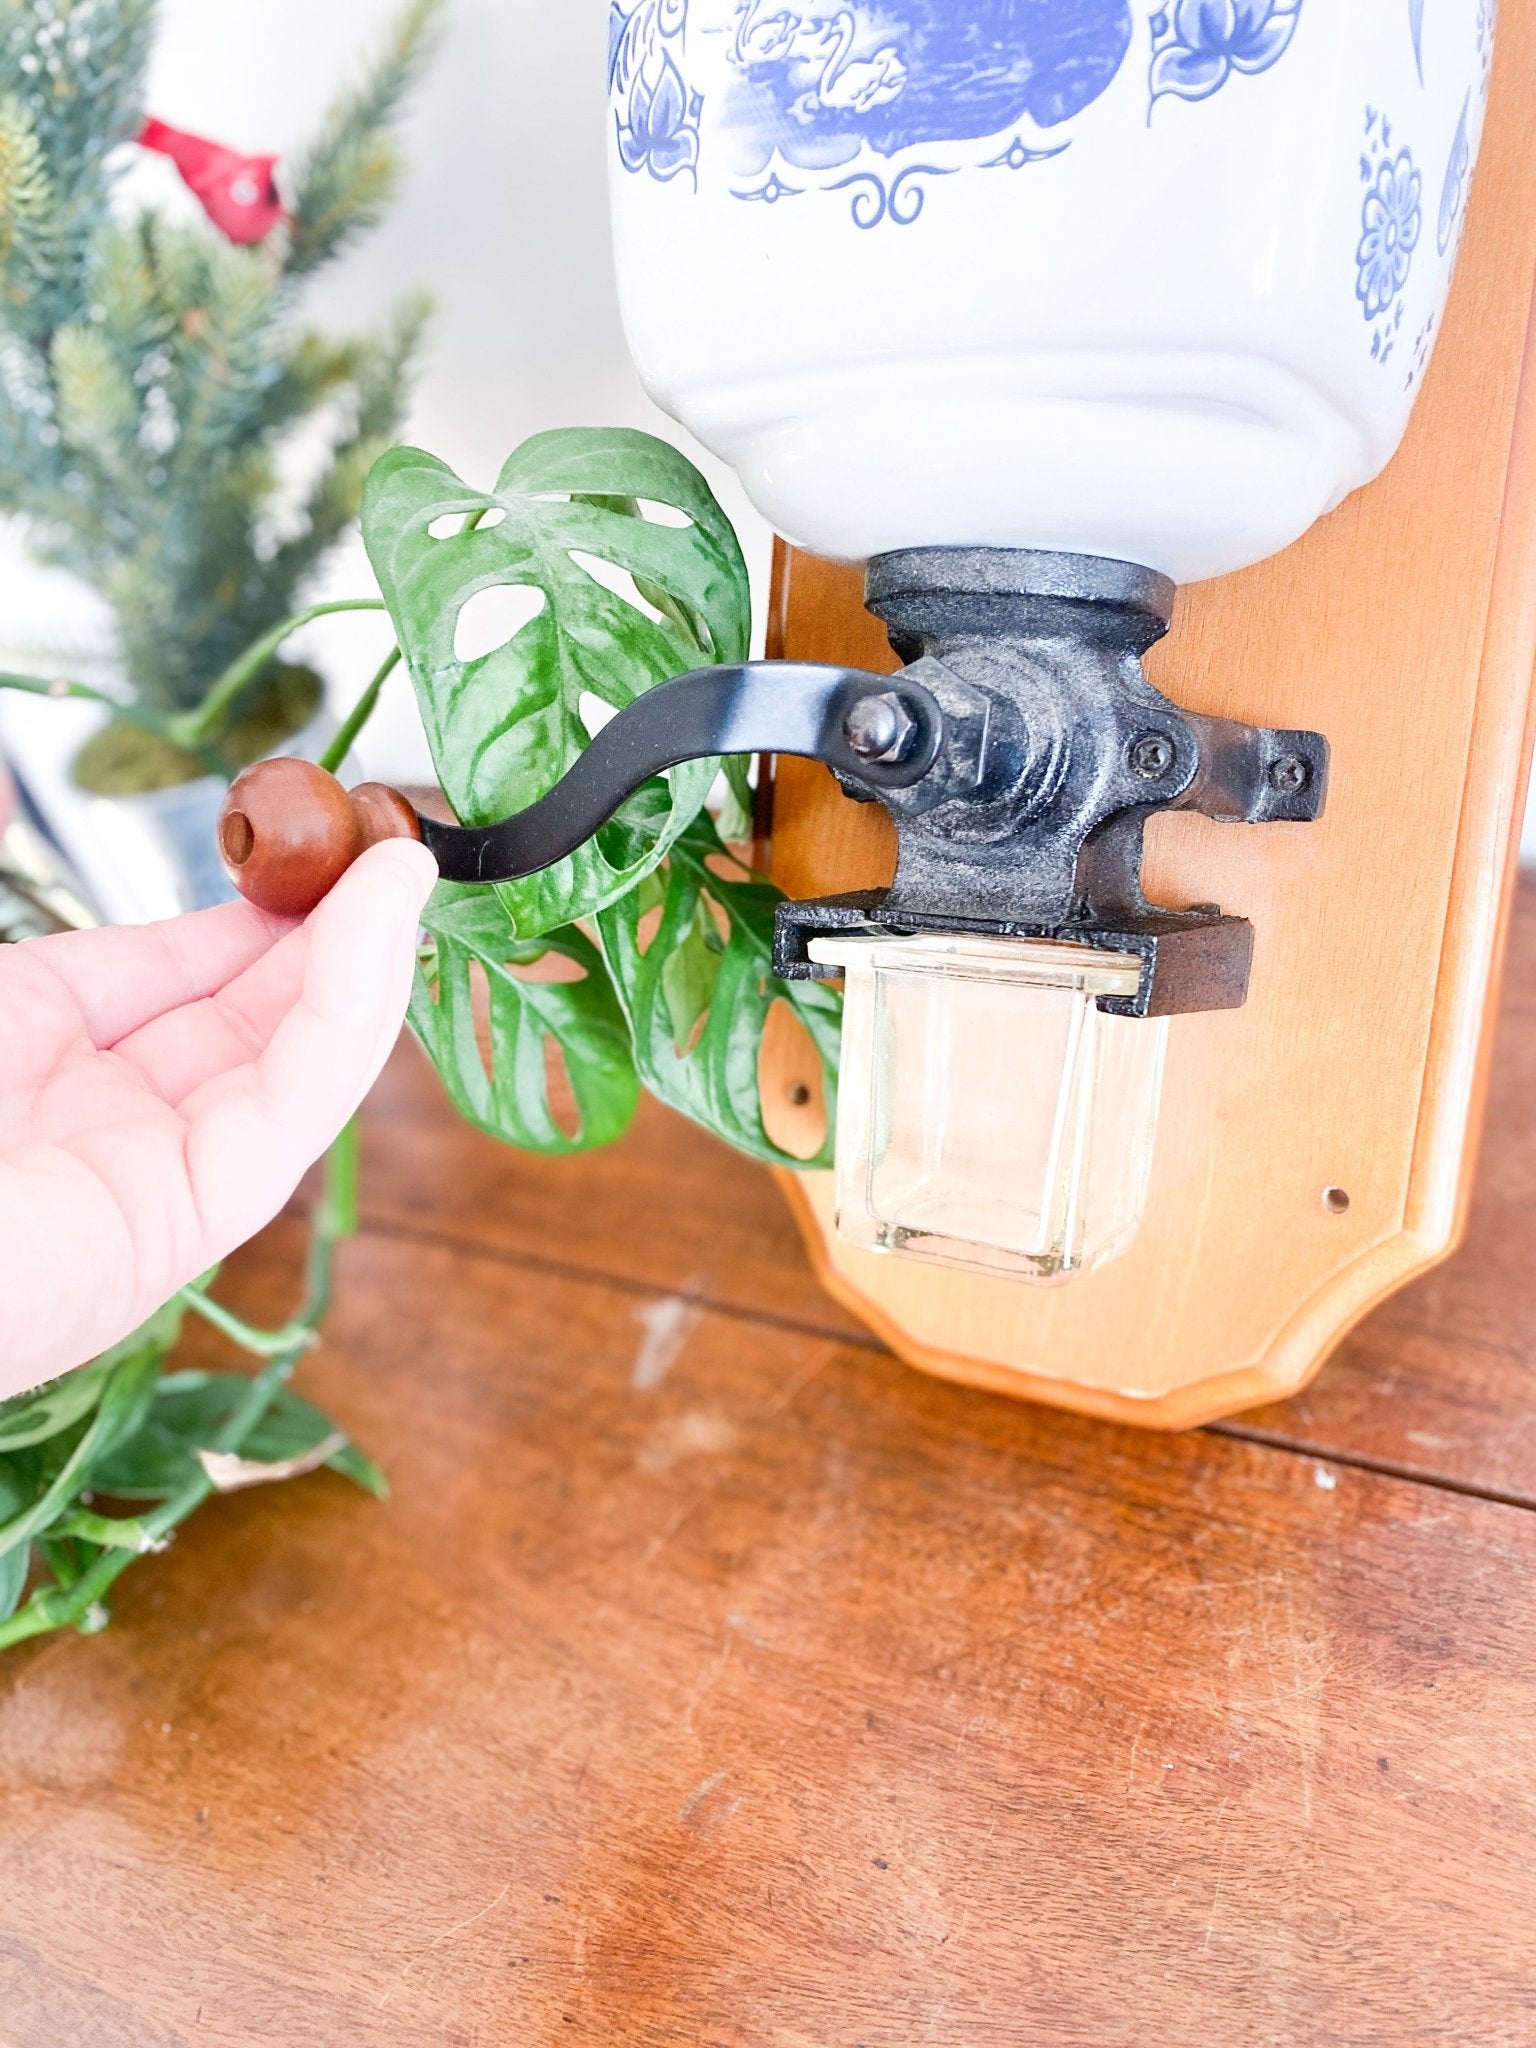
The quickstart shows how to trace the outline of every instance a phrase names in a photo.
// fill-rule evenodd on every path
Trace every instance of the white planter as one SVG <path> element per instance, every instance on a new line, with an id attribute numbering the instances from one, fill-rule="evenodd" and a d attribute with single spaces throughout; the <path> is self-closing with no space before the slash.
<path id="1" fill-rule="evenodd" d="M 1283 547 L 1390 460 L 1405 429 L 1445 302 L 1483 117 L 1493 37 L 1493 0 L 891 0 L 617 0 L 610 58 L 615 233 L 622 300 L 631 349 L 651 395 L 736 468 L 759 509 L 791 539 L 849 560 L 905 545 L 984 544 L 1084 552 L 1138 561 L 1185 581 L 1242 567 Z"/>
<path id="2" fill-rule="evenodd" d="M 92 704 L 7 695 L 0 697 L 0 753 L 10 760 L 18 781 L 80 881 L 93 910 L 107 923 L 141 923 L 168 917 L 226 899 L 231 893 L 217 859 L 214 828 L 224 786 L 213 776 L 147 796 L 109 797 L 82 791 L 73 781 L 70 768 L 82 744 L 103 723 L 103 714 Z"/>
<path id="3" fill-rule="evenodd" d="M 140 796 L 103 796 L 79 789 L 70 771 L 81 746 L 105 720 L 96 705 L 0 692 L 0 759 L 9 760 L 19 783 L 81 884 L 92 909 L 107 923 L 145 923 L 208 907 L 235 897 L 217 853 L 216 823 L 227 785 L 215 775 Z M 316 758 L 336 730 L 335 720 L 326 711 L 282 749 Z"/>

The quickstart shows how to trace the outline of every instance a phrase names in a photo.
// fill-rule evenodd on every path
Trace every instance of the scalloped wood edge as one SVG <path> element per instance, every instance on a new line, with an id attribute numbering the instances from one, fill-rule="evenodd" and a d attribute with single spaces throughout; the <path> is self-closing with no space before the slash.
<path id="1" fill-rule="evenodd" d="M 1271 563 L 1182 593 L 1173 633 L 1149 665 L 1158 684 L 1195 709 L 1328 731 L 1335 763 L 1328 817 L 1317 827 L 1222 828 L 1194 818 L 1159 819 L 1149 837 L 1148 892 L 1174 902 L 1216 899 L 1255 918 L 1260 944 L 1250 1005 L 1229 1018 L 1176 1020 L 1148 1216 L 1133 1249 L 1099 1273 L 1047 1290 L 855 1251 L 834 1234 L 829 1175 L 780 1175 L 823 1285 L 908 1362 L 950 1379 L 1148 1427 L 1186 1427 L 1298 1391 L 1371 1307 L 1453 1249 L 1465 1220 L 1532 740 L 1532 671 L 1536 656 L 1536 177 L 1523 110 L 1536 95 L 1536 11 L 1505 11 L 1482 163 L 1446 327 L 1407 441 L 1387 473 Z M 775 766 L 771 871 L 796 896 L 886 880 L 893 845 L 884 816 L 844 802 L 822 769 L 786 759 Z M 779 550 L 769 648 L 795 656 L 893 666 L 852 571 Z M 1348 1214 L 1328 1216 L 1319 1197 L 1325 1184 L 1350 1190 Z"/>

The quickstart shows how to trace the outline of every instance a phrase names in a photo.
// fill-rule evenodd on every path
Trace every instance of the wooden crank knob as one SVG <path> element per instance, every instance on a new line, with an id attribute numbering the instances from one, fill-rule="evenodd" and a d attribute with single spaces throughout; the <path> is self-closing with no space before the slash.
<path id="1" fill-rule="evenodd" d="M 399 793 L 381 784 L 363 785 L 349 796 L 335 777 L 312 762 L 294 758 L 265 759 L 242 773 L 231 786 L 218 817 L 218 846 L 225 869 L 238 892 L 255 906 L 270 913 L 292 917 L 308 915 L 365 848 L 389 837 L 421 837 L 416 813 Z"/>
<path id="2" fill-rule="evenodd" d="M 381 783 L 368 783 L 356 786 L 349 796 L 366 847 L 390 838 L 411 838 L 419 841 L 422 836 L 420 821 L 414 808 L 398 790 Z"/>

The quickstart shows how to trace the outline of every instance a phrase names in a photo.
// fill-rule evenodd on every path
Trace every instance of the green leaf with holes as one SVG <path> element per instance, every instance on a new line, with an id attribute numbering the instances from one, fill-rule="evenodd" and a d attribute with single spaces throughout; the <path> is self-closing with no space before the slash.
<path id="1" fill-rule="evenodd" d="M 584 697 L 619 710 L 653 685 L 701 664 L 746 660 L 751 633 L 747 570 L 730 523 L 695 467 L 662 441 L 628 430 L 566 430 L 536 436 L 512 454 L 491 492 L 475 491 L 433 456 L 407 447 L 388 451 L 370 475 L 363 513 L 364 538 L 416 690 L 440 782 L 461 821 L 480 826 L 525 808 L 551 789 L 588 743 Z M 719 763 L 687 763 L 641 794 L 576 854 L 539 874 L 495 887 L 515 936 L 531 938 L 613 903 L 658 864 L 675 838 L 702 809 Z M 461 621 L 486 593 L 510 586 L 534 592 L 538 608 L 501 644 L 475 658 L 459 658 Z"/>
<path id="2" fill-rule="evenodd" d="M 525 1149 L 556 1154 L 592 1149 L 620 1136 L 632 1119 L 640 1091 L 626 1021 L 601 954 L 580 930 L 567 926 L 532 941 L 520 940 L 496 891 L 440 884 L 423 917 L 429 938 L 412 997 L 409 1018 L 462 1115 L 494 1136 Z M 569 1087 L 569 1117 L 559 1081 L 561 1067 Z"/>
<path id="3" fill-rule="evenodd" d="M 782 892 L 734 862 L 706 815 L 680 835 L 657 874 L 597 919 L 603 951 L 630 1025 L 639 1076 L 654 1094 L 731 1144 L 766 1163 L 795 1167 L 830 1165 L 842 1005 L 836 991 L 819 982 L 779 982 L 771 973 L 774 913 Z M 811 1040 L 826 1111 L 826 1135 L 813 1157 L 793 1154 L 774 1142 L 765 1125 L 759 1085 L 760 1053 L 770 1011 L 776 1002 L 787 1003 Z"/>

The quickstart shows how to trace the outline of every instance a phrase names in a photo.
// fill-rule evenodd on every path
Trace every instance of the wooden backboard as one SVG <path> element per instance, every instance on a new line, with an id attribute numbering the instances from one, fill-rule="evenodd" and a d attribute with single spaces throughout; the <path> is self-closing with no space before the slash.
<path id="1" fill-rule="evenodd" d="M 1213 900 L 1254 920 L 1258 943 L 1250 997 L 1243 1011 L 1174 1019 L 1148 1213 L 1136 1243 L 1113 1264 L 1061 1287 L 1043 1288 L 856 1250 L 834 1233 L 830 1175 L 782 1176 L 826 1286 L 914 1365 L 977 1385 L 1159 1427 L 1193 1424 L 1298 1389 L 1370 1306 L 1452 1249 L 1461 1226 L 1475 1149 L 1489 1027 L 1531 748 L 1531 683 L 1536 644 L 1536 396 L 1531 317 L 1536 265 L 1536 158 L 1528 110 L 1536 100 L 1536 9 L 1504 9 L 1484 147 L 1459 268 L 1440 343 L 1406 443 L 1388 471 L 1284 554 L 1244 573 L 1181 591 L 1173 632 L 1147 661 L 1153 682 L 1187 707 L 1262 724 L 1322 729 L 1334 750 L 1327 817 L 1316 826 L 1224 827 L 1188 814 L 1155 819 L 1148 834 L 1147 893 L 1174 905 Z M 787 759 L 777 763 L 771 818 L 771 872 L 796 897 L 888 881 L 895 841 L 883 813 L 844 801 L 823 768 Z M 860 572 L 780 549 L 769 651 L 892 669 L 882 629 L 862 609 Z"/>

